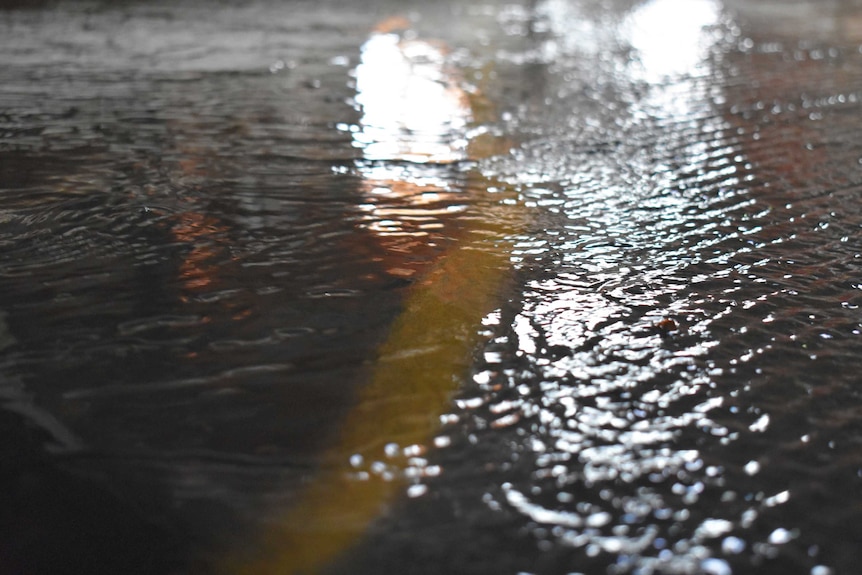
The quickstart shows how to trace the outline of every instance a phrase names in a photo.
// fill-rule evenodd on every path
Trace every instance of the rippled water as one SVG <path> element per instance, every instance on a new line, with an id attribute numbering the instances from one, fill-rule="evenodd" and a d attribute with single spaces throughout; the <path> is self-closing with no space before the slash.
<path id="1" fill-rule="evenodd" d="M 0 10 L 0 353 L 3 504 L 0 567 L 18 573 L 114 572 L 553 573 L 854 574 L 862 540 L 859 246 L 862 141 L 857 134 L 862 86 L 862 9 L 853 2 L 620 1 L 546 0 L 527 4 L 252 3 L 247 5 L 73 2 Z"/>

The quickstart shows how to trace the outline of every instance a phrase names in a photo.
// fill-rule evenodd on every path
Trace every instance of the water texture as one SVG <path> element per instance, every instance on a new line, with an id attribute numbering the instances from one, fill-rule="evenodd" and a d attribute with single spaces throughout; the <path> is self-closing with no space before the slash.
<path id="1" fill-rule="evenodd" d="M 528 3 L 259 2 L 0 3 L 0 424 L 3 430 L 0 571 L 16 573 L 165 573 L 257 572 L 549 574 L 854 574 L 862 542 L 862 466 L 859 239 L 862 142 L 857 132 L 862 96 L 862 6 L 852 2 L 546 0 Z"/>

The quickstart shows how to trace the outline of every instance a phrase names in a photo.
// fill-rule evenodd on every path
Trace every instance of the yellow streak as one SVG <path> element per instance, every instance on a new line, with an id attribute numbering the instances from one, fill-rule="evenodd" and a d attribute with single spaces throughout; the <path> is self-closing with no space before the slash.
<path id="1" fill-rule="evenodd" d="M 227 573 L 249 575 L 316 573 L 360 540 L 370 524 L 407 486 L 404 470 L 409 464 L 403 452 L 385 454 L 387 443 L 404 447 L 427 444 L 439 427 L 440 415 L 450 407 L 452 395 L 460 388 L 468 374 L 472 353 L 477 346 L 480 321 L 498 304 L 499 290 L 508 271 L 511 238 L 523 229 L 523 206 L 500 194 L 473 199 L 470 209 L 481 213 L 464 219 L 468 225 L 456 247 L 451 248 L 410 292 L 401 315 L 396 319 L 373 367 L 369 383 L 360 389 L 354 408 L 348 413 L 336 439 L 323 455 L 321 470 L 298 496 L 296 504 L 263 535 L 262 548 L 252 557 L 237 557 L 224 566 Z M 492 105 L 479 95 L 464 96 L 455 107 L 444 98 L 443 109 L 465 121 L 472 113 L 492 117 Z M 507 152 L 512 143 L 497 137 L 473 138 L 461 152 L 474 159 Z M 408 180 L 384 182 L 390 190 L 414 191 Z M 481 185 L 505 187 L 480 175 L 467 189 L 480 189 Z M 387 474 L 367 473 L 374 461 L 386 464 Z M 357 470 L 350 462 L 353 456 L 360 456 L 365 463 Z M 404 26 L 404 20 L 387 21 L 383 28 Z M 402 136 L 395 132 L 382 139 L 384 143 Z M 386 90 L 389 83 L 380 81 Z"/>
<path id="2" fill-rule="evenodd" d="M 267 534 L 262 557 L 229 570 L 241 574 L 271 574 L 315 573 L 358 540 L 371 522 L 405 486 L 406 481 L 399 473 L 387 480 L 373 475 L 366 479 L 359 479 L 349 463 L 351 455 L 361 454 L 366 462 L 381 460 L 403 471 L 406 457 L 385 457 L 383 445 L 394 442 L 403 447 L 427 442 L 439 427 L 439 417 L 450 405 L 451 397 L 466 377 L 478 337 L 478 327 L 483 317 L 494 308 L 504 276 L 509 268 L 509 237 L 519 229 L 519 220 L 506 212 L 517 208 L 499 204 L 482 219 L 482 229 L 473 229 L 465 240 L 442 259 L 408 298 L 404 312 L 397 319 L 375 365 L 372 381 L 361 390 L 356 406 L 346 418 L 338 440 L 324 458 L 336 463 L 323 469 L 280 523 Z"/>

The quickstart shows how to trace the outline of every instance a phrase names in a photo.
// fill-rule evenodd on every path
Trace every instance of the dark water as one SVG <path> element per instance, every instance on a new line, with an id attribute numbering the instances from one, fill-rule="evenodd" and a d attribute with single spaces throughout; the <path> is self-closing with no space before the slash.
<path id="1" fill-rule="evenodd" d="M 862 6 L 854 2 L 546 1 L 529 4 L 261 2 L 8 3 L 0 13 L 0 425 L 0 571 L 7 573 L 243 573 L 237 554 L 256 566 L 244 572 L 293 573 L 295 533 L 315 537 L 307 570 L 339 573 L 854 574 L 862 547 L 861 228 Z M 387 357 L 426 353 L 399 328 L 442 275 L 457 286 L 442 299 L 469 302 L 483 289 L 494 304 L 473 323 L 443 310 L 427 330 L 457 331 L 472 365 L 411 368 L 444 381 L 436 395 L 392 389 L 383 393 L 413 407 L 388 420 L 367 395 Z M 369 517 L 341 508 L 358 535 L 341 544 L 319 543 L 345 527 L 326 505 L 310 503 L 309 484 L 329 489 L 328 474 L 373 490 Z M 502 270 L 469 258 L 475 237 L 510 238 L 480 245 L 508 261 Z M 434 430 L 421 440 L 400 440 L 415 419 Z M 360 440 L 385 446 L 383 457 L 370 456 Z"/>

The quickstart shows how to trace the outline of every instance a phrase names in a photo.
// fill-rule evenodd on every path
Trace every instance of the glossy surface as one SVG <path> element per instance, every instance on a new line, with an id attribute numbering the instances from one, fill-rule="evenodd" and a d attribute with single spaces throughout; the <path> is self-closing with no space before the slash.
<path id="1" fill-rule="evenodd" d="M 858 135 L 862 77 L 862 7 L 851 2 L 622 1 L 548 0 L 527 4 L 328 4 L 263 1 L 248 4 L 67 2 L 0 10 L 0 377 L 2 381 L 2 570 L 35 573 L 333 572 L 362 573 L 854 574 L 862 535 L 859 243 L 862 141 Z"/>

